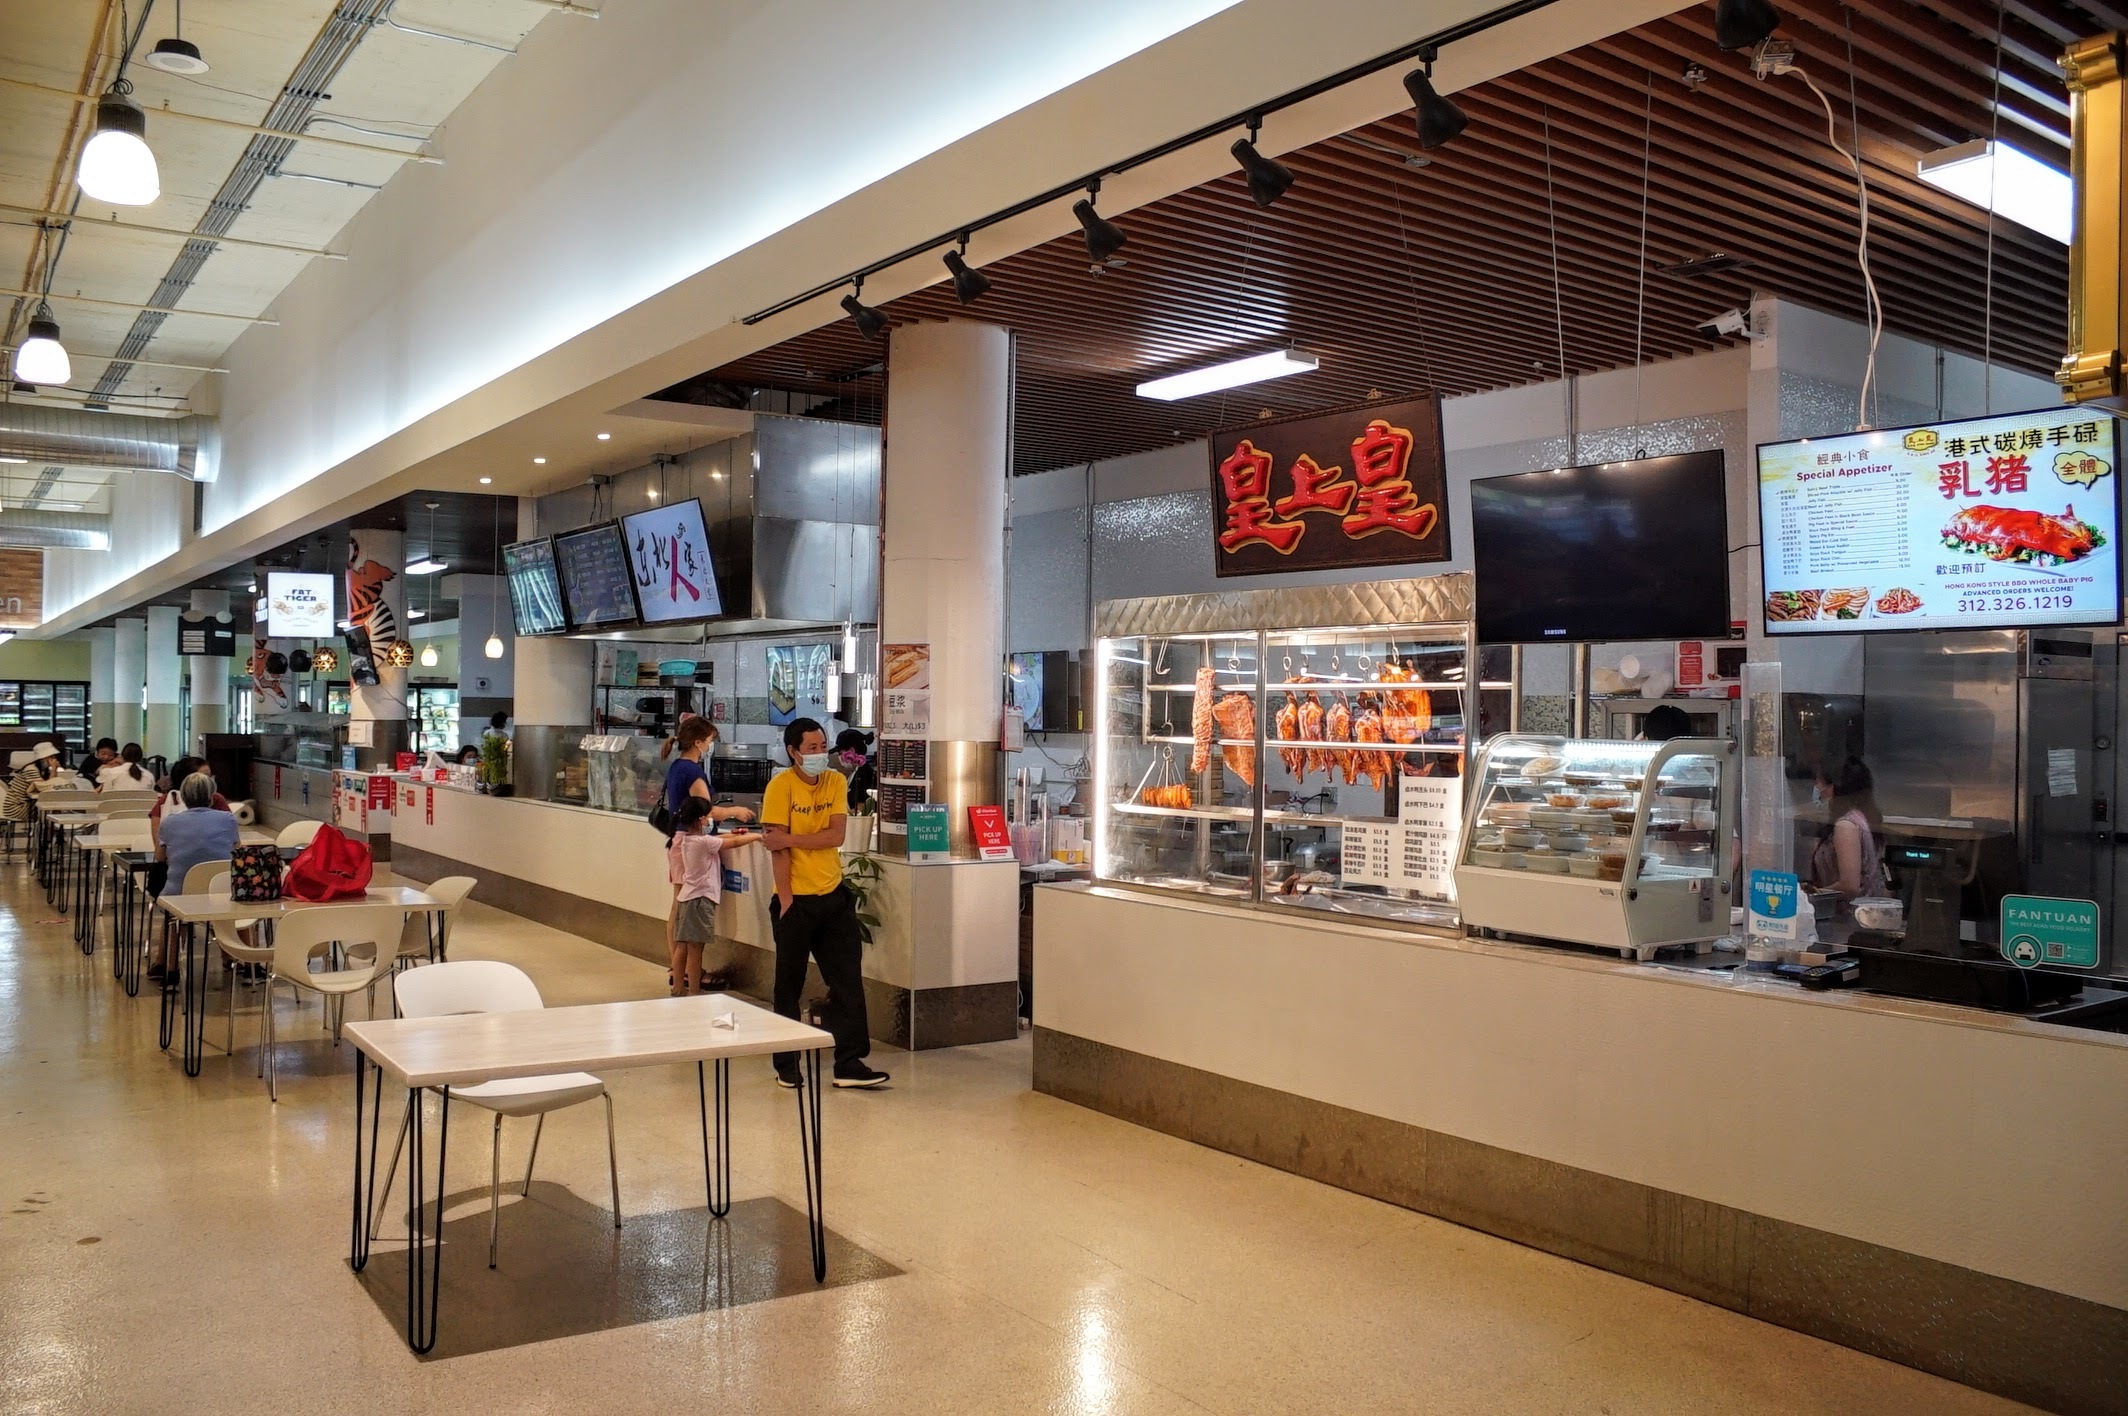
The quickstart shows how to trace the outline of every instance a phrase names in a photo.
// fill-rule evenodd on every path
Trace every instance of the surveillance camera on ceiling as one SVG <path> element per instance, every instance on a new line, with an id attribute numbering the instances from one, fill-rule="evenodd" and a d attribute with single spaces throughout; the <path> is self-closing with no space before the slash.
<path id="1" fill-rule="evenodd" d="M 1764 337 L 1752 327 L 1750 316 L 1741 309 L 1731 309 L 1706 318 L 1697 324 L 1696 329 L 1700 335 L 1711 340 L 1736 337 L 1754 340 Z"/>

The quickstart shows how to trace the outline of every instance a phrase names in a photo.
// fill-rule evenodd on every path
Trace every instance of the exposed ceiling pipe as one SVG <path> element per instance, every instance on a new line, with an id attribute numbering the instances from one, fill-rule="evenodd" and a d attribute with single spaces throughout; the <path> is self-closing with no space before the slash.
<path id="1" fill-rule="evenodd" d="M 212 482 L 217 475 L 221 444 L 217 418 L 196 415 L 179 418 L 156 418 L 16 403 L 0 405 L 0 456 L 67 466 L 173 473 L 197 482 Z"/>
<path id="2" fill-rule="evenodd" d="M 48 511 L 25 508 L 0 509 L 0 547 L 89 550 L 108 550 L 110 546 L 110 516 L 90 513 Z"/>

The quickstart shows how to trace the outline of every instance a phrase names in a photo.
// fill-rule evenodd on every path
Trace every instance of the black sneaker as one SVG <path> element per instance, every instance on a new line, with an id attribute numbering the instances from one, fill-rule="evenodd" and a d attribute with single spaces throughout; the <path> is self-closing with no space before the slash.
<path id="1" fill-rule="evenodd" d="M 837 1067 L 831 1084 L 838 1089 L 874 1088 L 885 1084 L 890 1080 L 890 1074 L 884 1071 L 876 1070 L 861 1062 L 846 1068 Z"/>
<path id="2" fill-rule="evenodd" d="M 778 1070 L 775 1076 L 776 1084 L 781 1088 L 794 1090 L 799 1088 L 802 1083 L 802 1076 L 796 1072 L 785 1072 Z"/>

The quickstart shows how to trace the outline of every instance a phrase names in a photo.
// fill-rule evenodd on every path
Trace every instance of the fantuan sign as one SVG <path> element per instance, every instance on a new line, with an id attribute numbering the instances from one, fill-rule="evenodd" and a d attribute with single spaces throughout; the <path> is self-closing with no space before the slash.
<path id="1" fill-rule="evenodd" d="M 1220 576 L 1445 561 L 1450 555 L 1443 449 L 1438 400 L 1431 394 L 1255 423 L 1215 433 L 1210 438 L 1216 570 Z"/>

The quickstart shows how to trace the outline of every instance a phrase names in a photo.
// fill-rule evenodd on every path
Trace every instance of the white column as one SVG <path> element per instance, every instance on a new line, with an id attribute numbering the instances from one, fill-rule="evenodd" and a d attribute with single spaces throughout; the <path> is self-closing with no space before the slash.
<path id="1" fill-rule="evenodd" d="M 205 734 L 226 732 L 228 721 L 228 683 L 232 660 L 223 657 L 195 655 L 187 657 L 191 710 L 190 750 L 203 751 Z M 192 614 L 215 617 L 225 624 L 231 619 L 230 592 L 222 590 L 192 590 L 190 596 Z"/>
<path id="2" fill-rule="evenodd" d="M 142 745 L 147 754 L 174 758 L 185 753 L 185 743 L 179 703 L 182 660 L 178 652 L 179 610 L 173 606 L 149 606 L 147 612 L 146 672 L 146 714 Z"/>
<path id="3" fill-rule="evenodd" d="M 962 320 L 897 327 L 891 336 L 884 473 L 884 570 L 881 641 L 929 643 L 931 655 L 931 799 L 950 805 L 956 854 L 969 849 L 966 807 L 999 800 L 996 746 L 1002 695 L 1005 512 L 1013 339 L 1006 329 Z"/>
<path id="4" fill-rule="evenodd" d="M 90 654 L 90 731 L 92 740 L 115 736 L 115 718 L 117 703 L 115 664 L 117 631 L 111 627 L 102 627 L 89 630 Z"/>
<path id="5" fill-rule="evenodd" d="M 505 578 L 489 575 L 461 574 L 445 577 L 444 593 L 458 602 L 459 662 L 460 700 L 509 700 L 514 694 L 517 641 Z M 488 657 L 486 650 L 491 637 L 499 642 L 502 652 L 499 657 Z M 479 715 L 483 717 L 495 710 L 492 706 Z M 507 711 L 509 703 L 496 704 Z"/>
<path id="6" fill-rule="evenodd" d="M 113 676 L 116 697 L 113 702 L 110 735 L 121 743 L 140 742 L 144 735 L 144 721 L 140 694 L 146 681 L 147 634 L 145 618 L 117 619 L 114 633 Z"/>
<path id="7" fill-rule="evenodd" d="M 350 684 L 350 740 L 357 748 L 357 761 L 365 768 L 390 765 L 394 754 L 408 745 L 407 667 L 393 667 L 384 661 L 391 644 L 408 636 L 405 612 L 404 535 L 397 531 L 356 528 L 349 533 L 349 559 L 343 586 L 347 619 L 367 632 L 379 682 L 373 685 Z"/>

